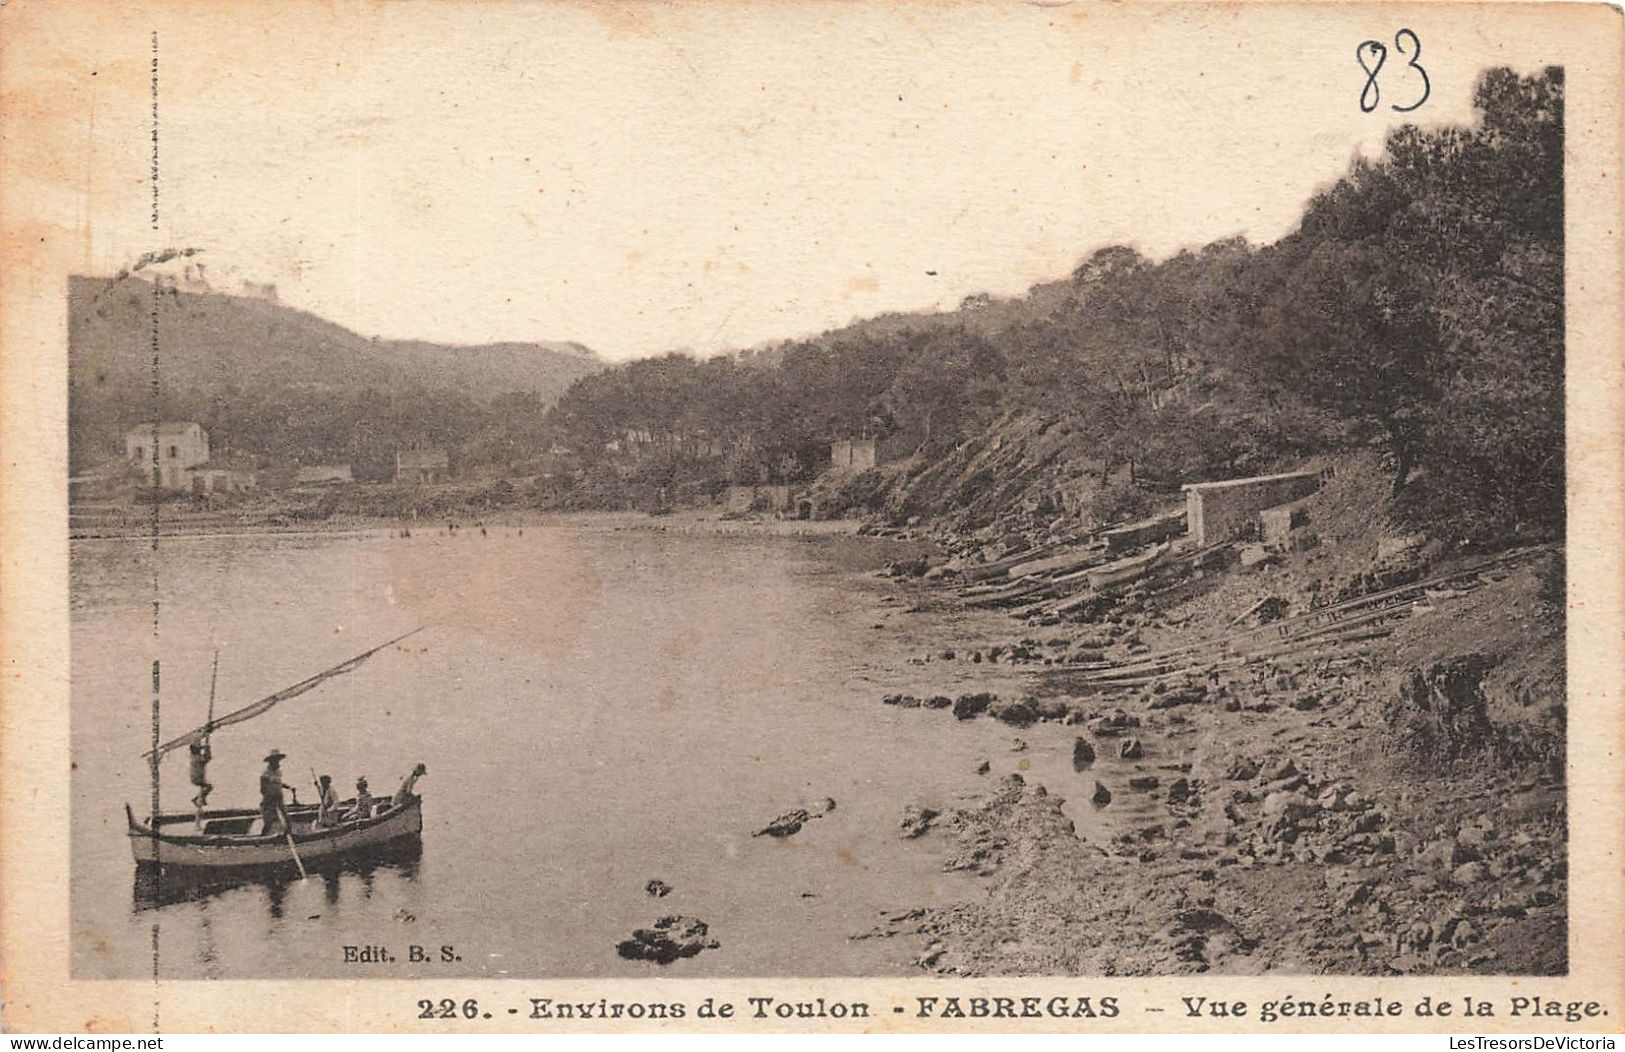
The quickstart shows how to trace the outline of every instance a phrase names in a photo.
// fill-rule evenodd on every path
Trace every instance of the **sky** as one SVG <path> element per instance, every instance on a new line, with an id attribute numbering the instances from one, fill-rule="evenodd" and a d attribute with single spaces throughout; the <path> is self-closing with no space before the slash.
<path id="1" fill-rule="evenodd" d="M 95 26 L 92 46 L 75 46 L 60 80 L 82 120 L 65 135 L 85 162 L 73 212 L 83 227 L 82 269 L 109 275 L 154 248 L 196 246 L 222 292 L 244 279 L 277 284 L 281 299 L 368 335 L 441 341 L 578 340 L 612 361 L 680 349 L 706 354 L 806 335 L 881 312 L 950 309 L 969 294 L 1011 295 L 1066 274 L 1095 247 L 1122 241 L 1157 257 L 1237 234 L 1264 243 L 1292 230 L 1306 200 L 1407 118 L 1387 108 L 1418 90 L 1391 41 L 1402 17 L 1421 42 L 1432 95 L 1410 118 L 1428 124 L 1470 121 L 1472 83 L 1487 63 L 1533 71 L 1545 63 L 1538 41 L 1475 30 L 1473 9 L 1364 8 L 764 3 L 754 5 L 383 4 L 183 5 Z M 1356 45 L 1368 36 L 1389 42 L 1381 107 L 1363 114 Z M 150 225 L 150 59 L 158 32 L 160 229 Z"/>

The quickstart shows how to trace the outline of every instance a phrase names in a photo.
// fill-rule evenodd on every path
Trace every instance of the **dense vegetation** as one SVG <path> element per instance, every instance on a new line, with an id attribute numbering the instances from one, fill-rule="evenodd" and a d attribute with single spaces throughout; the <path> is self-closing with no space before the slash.
<path id="1" fill-rule="evenodd" d="M 1551 68 L 1535 78 L 1492 70 L 1478 84 L 1476 127 L 1395 131 L 1381 159 L 1356 162 L 1344 178 L 1312 198 L 1295 233 L 1261 248 L 1235 238 L 1154 262 L 1126 245 L 1098 249 L 1070 277 L 1007 303 L 974 297 L 949 315 L 885 317 L 752 354 L 701 361 L 678 355 L 630 363 L 577 381 L 549 416 L 548 430 L 581 458 L 594 487 L 614 476 L 660 487 L 805 477 L 815 470 L 822 441 L 868 433 L 925 463 L 1017 412 L 1068 421 L 1110 472 L 1126 465 L 1137 486 L 1154 489 L 1277 466 L 1309 453 L 1375 445 L 1384 451 L 1399 514 L 1426 520 L 1443 534 L 1483 540 L 1552 535 L 1563 521 L 1562 72 Z"/>

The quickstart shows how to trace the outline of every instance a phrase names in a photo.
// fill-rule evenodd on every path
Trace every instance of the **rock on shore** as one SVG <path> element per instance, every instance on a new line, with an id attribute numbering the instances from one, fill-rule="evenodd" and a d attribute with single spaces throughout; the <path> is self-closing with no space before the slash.
<path id="1" fill-rule="evenodd" d="M 680 915 L 660 917 L 651 928 L 636 929 L 631 937 L 617 944 L 617 952 L 621 957 L 632 960 L 645 960 L 664 965 L 669 964 L 678 959 L 695 956 L 704 950 L 720 948 L 720 941 L 710 936 L 707 923 L 694 918 Z"/>
<path id="2" fill-rule="evenodd" d="M 822 817 L 836 809 L 836 802 L 830 797 L 817 802 L 785 812 L 751 835 L 755 837 L 767 836 L 777 838 L 789 837 L 799 832 L 807 822 Z"/>
<path id="3" fill-rule="evenodd" d="M 940 813 L 934 808 L 921 805 L 910 805 L 905 809 L 900 825 L 901 831 L 900 835 L 905 838 L 918 838 L 928 831 Z"/>

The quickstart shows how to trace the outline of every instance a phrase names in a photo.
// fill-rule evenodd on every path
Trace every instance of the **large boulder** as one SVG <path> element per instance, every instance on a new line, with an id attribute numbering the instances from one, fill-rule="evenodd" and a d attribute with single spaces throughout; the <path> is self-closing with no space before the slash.
<path id="1" fill-rule="evenodd" d="M 1258 776 L 1259 772 L 1259 765 L 1254 761 L 1245 757 L 1238 757 L 1230 763 L 1225 776 L 1230 780 L 1239 781 L 1248 781 Z"/>
<path id="2" fill-rule="evenodd" d="M 785 838 L 798 833 L 807 822 L 823 816 L 836 809 L 836 802 L 830 797 L 786 812 L 752 834 L 755 837 L 767 836 L 777 838 Z"/>
<path id="3" fill-rule="evenodd" d="M 1037 702 L 1037 710 L 1039 718 L 1046 721 L 1061 721 L 1066 719 L 1072 711 L 1067 702 L 1058 698 L 1050 698 Z"/>
<path id="4" fill-rule="evenodd" d="M 777 838 L 789 837 L 799 832 L 807 821 L 814 817 L 806 808 L 798 808 L 782 814 L 751 835 L 755 837 L 767 836 Z"/>
<path id="5" fill-rule="evenodd" d="M 939 814 L 938 810 L 924 805 L 909 805 L 904 811 L 900 826 L 900 836 L 904 838 L 918 838 L 928 831 Z"/>
<path id="6" fill-rule="evenodd" d="M 1018 699 L 998 699 L 991 703 L 988 712 L 992 717 L 1012 726 L 1024 727 L 1032 725 L 1038 718 L 1038 708 L 1033 699 L 1026 698 Z"/>
<path id="7" fill-rule="evenodd" d="M 1424 764 L 1453 763 L 1498 745 L 1495 728 L 1489 717 L 1483 681 L 1498 659 L 1474 652 L 1413 671 L 1385 712 L 1388 729 L 1398 748 L 1412 761 Z"/>
<path id="8" fill-rule="evenodd" d="M 617 952 L 621 957 L 632 960 L 646 960 L 665 966 L 680 958 L 692 957 L 704 950 L 719 948 L 721 942 L 709 935 L 707 924 L 695 918 L 678 915 L 659 918 L 651 928 L 636 929 L 631 937 L 617 944 Z"/>
<path id="9" fill-rule="evenodd" d="M 1097 716 L 1089 720 L 1087 725 L 1091 733 L 1097 737 L 1113 737 L 1119 735 L 1129 728 L 1141 726 L 1139 718 L 1126 713 L 1121 709 L 1117 709 L 1110 713 Z"/>
<path id="10" fill-rule="evenodd" d="M 1292 758 L 1287 758 L 1266 769 L 1263 774 L 1263 779 L 1270 782 L 1288 780 L 1297 777 L 1300 773 Z"/>
<path id="11" fill-rule="evenodd" d="M 1207 698 L 1207 688 L 1199 684 L 1171 688 L 1150 700 L 1148 705 L 1149 709 L 1166 709 L 1185 705 L 1198 704 Z"/>
<path id="12" fill-rule="evenodd" d="M 1261 812 L 1265 818 L 1277 824 L 1295 826 L 1315 815 L 1320 809 L 1316 803 L 1295 792 L 1276 791 L 1268 794 L 1264 799 Z"/>
<path id="13" fill-rule="evenodd" d="M 959 696 L 954 702 L 952 708 L 953 715 L 957 718 L 963 720 L 972 719 L 987 711 L 990 706 L 996 699 L 995 695 L 985 693 L 967 694 Z"/>

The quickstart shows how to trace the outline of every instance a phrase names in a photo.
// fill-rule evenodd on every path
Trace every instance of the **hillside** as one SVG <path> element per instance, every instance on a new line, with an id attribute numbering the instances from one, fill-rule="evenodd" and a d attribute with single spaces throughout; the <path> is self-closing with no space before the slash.
<path id="1" fill-rule="evenodd" d="M 289 448 L 291 436 L 277 426 L 289 416 L 279 409 L 271 419 L 234 410 L 254 406 L 292 406 L 296 417 L 314 418 L 351 412 L 373 400 L 397 403 L 426 395 L 444 403 L 483 405 L 500 396 L 530 396 L 545 409 L 575 380 L 604 368 L 602 361 L 585 346 L 568 342 L 508 343 L 466 346 L 366 338 L 312 314 L 266 299 L 157 286 L 139 277 L 73 277 L 69 289 L 70 435 L 76 469 L 112 454 L 125 427 L 150 416 L 152 402 L 151 310 L 156 301 L 162 353 L 158 363 L 159 401 L 164 418 L 197 419 L 243 452 L 317 458 L 349 456 L 356 432 L 336 425 L 330 437 L 305 436 Z M 441 442 L 468 436 L 440 435 Z M 433 417 L 423 424 L 435 430 Z"/>
<path id="2" fill-rule="evenodd" d="M 779 368 L 799 344 L 824 344 L 876 342 L 901 339 L 936 332 L 967 332 L 986 338 L 996 338 L 1012 330 L 1037 323 L 1072 304 L 1079 290 L 1073 277 L 1035 284 L 1019 296 L 995 297 L 986 294 L 967 296 L 952 310 L 894 311 L 856 320 L 802 340 L 785 340 L 743 350 L 736 355 L 742 364 Z"/>
<path id="3" fill-rule="evenodd" d="M 1395 130 L 1380 158 L 1354 161 L 1343 178 L 1311 195 L 1297 228 L 1268 245 L 1233 237 L 1152 260 L 1128 244 L 1097 247 L 1068 275 L 1011 298 L 967 297 L 954 311 L 886 314 L 803 339 L 704 362 L 680 355 L 627 363 L 571 387 L 550 416 L 563 445 L 582 456 L 573 505 L 637 506 L 651 492 L 715 494 L 726 485 L 775 481 L 816 487 L 815 514 L 870 514 L 896 525 L 917 520 L 977 531 L 995 526 L 1044 531 L 1056 520 L 1103 522 L 1160 504 L 1184 484 L 1266 472 L 1318 456 L 1370 451 L 1379 456 L 1396 516 L 1451 541 L 1492 547 L 1545 542 L 1563 529 L 1562 73 L 1553 68 L 1531 78 L 1504 69 L 1485 72 L 1474 95 L 1479 117 L 1472 126 Z M 876 438 L 882 466 L 836 491 L 819 477 L 833 439 Z"/>

